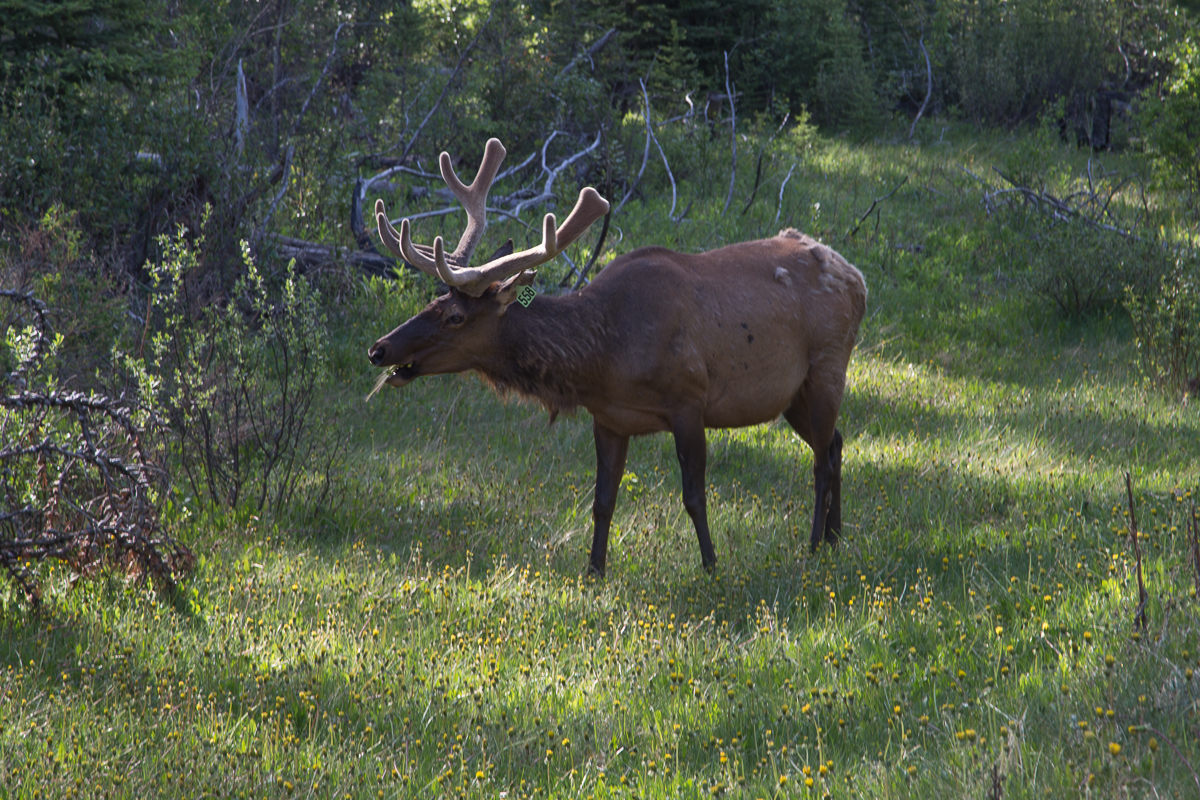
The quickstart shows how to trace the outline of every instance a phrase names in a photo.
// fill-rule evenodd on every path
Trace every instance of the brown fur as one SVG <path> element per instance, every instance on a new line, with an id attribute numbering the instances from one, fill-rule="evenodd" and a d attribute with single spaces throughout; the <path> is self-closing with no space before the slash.
<path id="1" fill-rule="evenodd" d="M 518 287 L 533 277 L 519 277 L 491 285 L 478 299 L 454 289 L 373 346 L 368 354 L 376 367 L 404 365 L 387 382 L 398 387 L 421 375 L 476 370 L 497 391 L 537 400 L 554 416 L 582 406 L 593 415 L 598 461 L 592 569 L 603 573 L 607 531 L 628 437 L 662 431 L 673 432 L 684 471 L 685 505 L 695 522 L 706 566 L 716 561 L 708 537 L 703 491 L 704 427 L 744 427 L 783 416 L 813 449 L 817 492 L 811 544 L 836 540 L 840 519 L 840 435 L 835 428 L 849 360 L 865 310 L 867 292 L 861 273 L 830 248 L 788 228 L 772 238 L 738 244 L 701 254 L 683 254 L 657 247 L 641 248 L 613 261 L 589 287 L 569 296 L 536 298 L 528 308 L 513 303 Z"/>

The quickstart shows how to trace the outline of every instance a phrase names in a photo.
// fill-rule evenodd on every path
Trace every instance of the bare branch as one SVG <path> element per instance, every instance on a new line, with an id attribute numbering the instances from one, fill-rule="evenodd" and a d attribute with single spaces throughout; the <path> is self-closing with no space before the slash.
<path id="1" fill-rule="evenodd" d="M 779 218 L 781 213 L 784 191 L 788 182 L 792 175 L 798 163 L 794 161 L 781 185 L 779 192 L 779 197 L 777 207 L 777 212 L 775 216 L 774 224 L 778 224 Z"/>
<path id="2" fill-rule="evenodd" d="M 322 70 L 288 132 L 287 141 L 291 139 L 295 134 L 317 91 L 328 73 L 337 52 L 337 40 L 342 29 L 351 23 L 339 23 L 333 38 L 333 46 L 326 60 Z"/>
<path id="3" fill-rule="evenodd" d="M 929 56 L 923 42 L 923 32 L 919 42 L 922 53 L 924 54 L 927 69 L 927 94 L 910 128 L 909 139 L 910 141 L 913 137 L 916 125 L 924 113 L 931 97 L 932 93 L 932 71 Z"/>
<path id="4" fill-rule="evenodd" d="M 413 148 L 422 131 L 439 108 L 450 88 L 454 83 L 460 72 L 467 56 L 475 46 L 482 34 L 487 28 L 492 18 L 492 12 L 489 11 L 489 15 L 471 41 L 461 54 L 456 66 L 438 98 L 407 143 L 400 158 L 401 162 L 405 160 Z"/>
<path id="5" fill-rule="evenodd" d="M 888 199 L 893 195 L 904 185 L 909 181 L 907 174 L 902 181 L 894 188 L 884 196 L 875 198 L 869 208 L 860 218 L 855 226 L 847 235 L 847 239 L 853 237 L 857 232 L 863 223 L 876 208 L 878 204 Z"/>
<path id="6" fill-rule="evenodd" d="M 285 152 L 282 182 L 280 189 L 276 194 L 263 219 L 252 234 L 250 245 L 252 249 L 256 248 L 279 203 L 290 186 L 290 169 L 294 146 L 289 144 Z"/>
<path id="7" fill-rule="evenodd" d="M 591 61 L 601 50 L 615 38 L 618 32 L 616 28 L 610 28 L 603 36 L 591 45 L 588 49 L 571 60 L 560 72 L 558 77 L 561 78 L 565 76 L 584 60 Z"/>
<path id="8" fill-rule="evenodd" d="M 727 212 L 732 199 L 737 169 L 737 143 L 735 99 L 732 92 L 729 76 L 729 54 L 727 50 L 724 54 L 725 76 L 725 86 L 731 109 L 731 140 L 732 162 L 730 182 L 723 210 L 723 214 Z"/>

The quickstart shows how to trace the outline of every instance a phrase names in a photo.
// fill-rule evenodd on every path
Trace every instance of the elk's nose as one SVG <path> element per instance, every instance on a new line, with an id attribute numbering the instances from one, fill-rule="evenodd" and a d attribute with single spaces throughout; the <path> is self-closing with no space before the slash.
<path id="1" fill-rule="evenodd" d="M 385 357 L 385 348 L 379 344 L 375 344 L 368 350 L 368 357 L 373 366 L 380 366 Z"/>

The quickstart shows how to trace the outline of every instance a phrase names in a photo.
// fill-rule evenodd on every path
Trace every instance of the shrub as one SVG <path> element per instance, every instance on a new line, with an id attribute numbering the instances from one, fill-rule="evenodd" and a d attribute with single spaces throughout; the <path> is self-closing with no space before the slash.
<path id="1" fill-rule="evenodd" d="M 1174 73 L 1160 102 L 1150 101 L 1146 107 L 1148 126 L 1147 137 L 1150 151 L 1155 160 L 1157 174 L 1168 186 L 1185 190 L 1194 205 L 1200 194 L 1200 47 L 1192 35 L 1177 43 L 1173 53 Z"/>
<path id="2" fill-rule="evenodd" d="M 167 587 L 194 563 L 190 552 L 162 531 L 165 474 L 151 449 L 161 426 L 158 418 L 143 407 L 98 392 L 84 393 L 66 389 L 56 380 L 52 365 L 64 338 L 49 329 L 45 304 L 29 293 L 4 289 L 0 295 L 19 309 L 6 326 L 0 363 L 13 366 L 0 380 L 0 524 L 0 563 L 31 604 L 38 605 L 42 597 L 37 564 L 55 558 L 77 574 L 91 574 L 104 565 L 115 565 L 142 577 L 151 576 Z"/>
<path id="3" fill-rule="evenodd" d="M 207 507 L 284 514 L 294 503 L 316 512 L 330 496 L 331 469 L 340 452 L 327 427 L 315 421 L 314 399 L 325 385 L 328 335 L 318 293 L 289 264 L 279 287 L 270 287 L 243 242 L 244 273 L 234 286 L 229 302 L 193 312 L 188 276 L 199 271 L 201 237 L 189 245 L 182 227 L 174 237 L 162 237 L 163 260 L 150 266 L 156 330 L 150 339 L 148 361 L 130 358 L 126 362 L 138 377 L 145 395 L 154 397 L 168 420 L 180 467 L 197 501 Z"/>
<path id="4" fill-rule="evenodd" d="M 1168 254 L 1157 241 L 1136 239 L 1094 227 L 1081 220 L 1061 220 L 1050 217 L 1039 211 L 1030 210 L 1018 214 L 1019 221 L 1013 221 L 1022 238 L 1012 251 L 1014 258 L 1025 264 L 1027 284 L 1034 294 L 1050 299 L 1067 316 L 1079 316 L 1115 305 L 1123 299 L 1127 286 L 1134 286 L 1140 294 L 1155 285 L 1168 266 Z"/>
<path id="5" fill-rule="evenodd" d="M 1127 286 L 1125 303 L 1133 325 L 1139 365 L 1147 377 L 1171 393 L 1200 395 L 1200 263 L 1193 253 L 1176 259 L 1171 269 L 1161 277 L 1156 291 L 1145 293 Z"/>

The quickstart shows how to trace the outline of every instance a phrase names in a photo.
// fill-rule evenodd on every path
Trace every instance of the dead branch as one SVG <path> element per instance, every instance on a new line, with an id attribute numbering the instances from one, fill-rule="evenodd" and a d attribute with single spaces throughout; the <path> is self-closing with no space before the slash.
<path id="1" fill-rule="evenodd" d="M 737 143 L 735 99 L 731 87 L 729 76 L 728 50 L 724 54 L 725 76 L 725 87 L 731 109 L 731 141 L 732 161 L 730 182 L 723 210 L 723 216 L 727 211 L 732 199 L 737 169 Z"/>
<path id="2" fill-rule="evenodd" d="M 586 60 L 591 64 L 593 58 L 606 46 L 615 38 L 618 32 L 616 28 L 611 28 L 583 52 L 574 57 L 560 72 L 558 77 L 561 78 L 565 76 L 583 61 Z"/>
<path id="3" fill-rule="evenodd" d="M 605 215 L 601 231 L 591 256 L 583 269 L 579 272 L 579 276 L 572 289 L 578 291 L 587 281 L 587 276 L 594 265 L 603 249 L 603 246 L 610 226 L 612 213 L 610 208 L 610 212 Z"/>
<path id="4" fill-rule="evenodd" d="M 327 75 L 337 52 L 337 41 L 341 31 L 345 27 L 353 23 L 340 23 L 334 33 L 332 48 L 318 77 L 289 130 L 286 141 L 290 141 L 295 134 L 316 93 Z"/>
<path id="5" fill-rule="evenodd" d="M 907 174 L 900 183 L 884 196 L 875 198 L 869 208 L 860 218 L 852 230 L 847 235 L 847 239 L 852 238 L 856 233 L 864 222 L 876 208 L 878 204 L 888 199 L 898 191 L 902 186 L 906 184 L 909 178 Z"/>
<path id="6" fill-rule="evenodd" d="M 1147 624 L 1147 617 L 1145 611 L 1145 607 L 1148 597 L 1143 581 L 1142 560 L 1138 538 L 1137 527 L 1131 483 L 1130 473 L 1126 471 L 1125 478 L 1129 511 L 1130 535 L 1134 551 L 1139 594 L 1139 601 L 1134 618 L 1134 629 L 1146 630 Z"/>
<path id="7" fill-rule="evenodd" d="M 34 315 L 32 354 L 0 381 L 0 408 L 6 409 L 6 429 L 14 435 L 0 451 L 0 563 L 31 605 L 38 606 L 42 593 L 31 564 L 52 558 L 62 561 L 78 574 L 89 574 L 106 563 L 152 577 L 166 588 L 174 587 L 175 577 L 191 568 L 192 553 L 162 532 L 159 507 L 165 475 L 146 450 L 147 442 L 161 433 L 162 424 L 150 408 L 140 408 L 136 416 L 125 399 L 37 386 L 38 371 L 48 353 L 44 304 L 31 294 L 0 289 L 0 297 L 26 307 Z"/>
<path id="8" fill-rule="evenodd" d="M 444 86 L 438 98 L 425 116 L 415 132 L 406 144 L 399 161 L 403 163 L 412 150 L 417 140 L 425 127 L 440 107 L 447 93 L 459 75 L 468 55 L 474 47 L 483 33 L 487 28 L 492 18 L 491 11 L 471 41 L 461 54 L 451 75 Z"/>
<path id="9" fill-rule="evenodd" d="M 1065 222 L 1078 221 L 1097 229 L 1107 231 L 1135 241 L 1144 241 L 1141 237 L 1131 231 L 1100 221 L 1071 206 L 1066 200 L 1058 198 L 1044 190 L 1039 191 L 1020 185 L 993 165 L 993 170 L 1010 185 L 1012 189 L 998 189 L 984 192 L 983 200 L 990 214 L 997 209 L 996 201 L 1007 196 L 1020 196 L 1027 203 L 1048 214 L 1054 219 Z M 1100 218 L 1107 216 L 1108 204 L 1117 191 L 1113 191 L 1100 214 Z M 1095 194 L 1090 191 L 1088 203 L 1095 203 Z M 978 176 L 962 168 L 965 172 L 982 181 Z"/>
<path id="10" fill-rule="evenodd" d="M 294 146 L 289 144 L 285 152 L 282 176 L 282 185 L 272 201 L 264 217 L 251 236 L 250 244 L 251 248 L 256 250 L 266 227 L 269 223 L 279 203 L 290 186 L 290 169 L 294 150 Z"/>
<path id="11" fill-rule="evenodd" d="M 677 201 L 677 187 L 665 153 L 653 131 L 652 116 L 651 108 L 645 81 L 639 80 L 643 93 L 645 105 L 645 118 L 648 136 L 654 143 L 660 154 L 670 182 L 672 191 L 672 204 L 668 215 L 673 219 Z"/>
<path id="12" fill-rule="evenodd" d="M 762 164 L 765 150 L 775 139 L 782 130 L 790 117 L 790 112 L 787 112 L 775 132 L 766 143 L 760 146 L 757 162 L 755 179 L 751 195 L 741 213 L 741 217 L 746 214 L 754 201 L 760 184 Z"/>
<path id="13" fill-rule="evenodd" d="M 1197 517 L 1194 492 L 1191 502 L 1189 521 L 1189 525 L 1196 592 L 1196 597 L 1200 600 L 1200 518 Z"/>
<path id="14" fill-rule="evenodd" d="M 909 140 L 911 141 L 915 132 L 915 128 L 926 109 L 932 95 L 932 72 L 930 59 L 923 42 L 923 32 L 919 42 L 920 47 L 925 59 L 927 70 L 927 94 L 910 128 Z"/>
<path id="15" fill-rule="evenodd" d="M 624 196 L 621 201 L 613 211 L 619 212 L 634 193 L 644 173 L 648 160 L 652 135 L 648 126 L 643 156 L 642 164 L 635 179 Z"/>
<path id="16" fill-rule="evenodd" d="M 797 165 L 797 162 L 793 162 L 780 187 L 777 208 L 777 212 L 775 216 L 774 224 L 778 224 L 779 218 L 781 213 L 784 191 L 788 182 L 792 176 L 793 172 Z"/>

